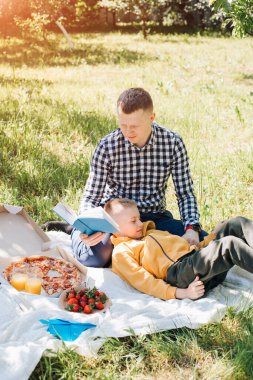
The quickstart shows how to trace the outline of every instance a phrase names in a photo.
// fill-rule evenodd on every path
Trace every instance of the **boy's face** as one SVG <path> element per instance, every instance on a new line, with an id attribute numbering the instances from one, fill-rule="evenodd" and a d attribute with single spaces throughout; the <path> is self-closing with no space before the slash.
<path id="1" fill-rule="evenodd" d="M 143 235 L 143 224 L 140 220 L 140 215 L 137 207 L 135 206 L 128 207 L 124 207 L 121 205 L 117 205 L 113 211 L 111 215 L 112 217 L 116 222 L 118 224 L 120 233 L 114 235 L 118 236 L 131 237 L 129 238 L 137 239 L 141 238 Z"/>
<path id="2" fill-rule="evenodd" d="M 155 117 L 154 113 L 148 110 L 139 109 L 139 110 L 132 112 L 134 113 L 126 114 L 122 110 L 120 105 L 118 108 L 118 119 L 120 128 L 122 133 L 126 139 L 133 144 L 141 148 L 145 145 L 150 135 L 152 130 L 151 125 Z"/>

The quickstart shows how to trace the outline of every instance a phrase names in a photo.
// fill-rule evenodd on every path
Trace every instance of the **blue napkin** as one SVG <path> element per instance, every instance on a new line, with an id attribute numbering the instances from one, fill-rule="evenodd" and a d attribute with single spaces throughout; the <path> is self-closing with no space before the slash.
<path id="1" fill-rule="evenodd" d="M 43 324 L 49 325 L 48 329 L 46 330 L 56 337 L 65 341 L 73 341 L 78 338 L 81 333 L 86 330 L 91 328 L 95 328 L 97 326 L 96 325 L 89 323 L 70 322 L 70 321 L 59 319 L 52 319 L 46 320 L 40 319 L 42 320 L 38 320 Z"/>

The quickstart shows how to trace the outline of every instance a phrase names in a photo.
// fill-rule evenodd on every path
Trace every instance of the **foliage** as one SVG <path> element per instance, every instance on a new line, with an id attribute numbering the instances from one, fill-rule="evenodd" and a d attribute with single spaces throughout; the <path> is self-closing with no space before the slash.
<path id="1" fill-rule="evenodd" d="M 128 13 L 128 12 L 132 13 L 135 17 L 136 21 L 140 21 L 143 35 L 144 39 L 146 39 L 149 32 L 148 21 L 158 21 L 160 25 L 163 23 L 164 16 L 167 16 L 170 6 L 171 0 L 127 0 L 123 2 L 119 0 L 103 0 L 99 2 L 101 7 L 105 7 L 112 11 L 117 11 L 119 15 Z"/>
<path id="2" fill-rule="evenodd" d="M 99 8 L 97 4 L 99 0 L 77 0 L 76 3 L 76 24 L 80 25 L 84 25 L 87 26 L 96 24 L 96 20 L 100 19 L 99 18 L 98 12 Z"/>
<path id="3" fill-rule="evenodd" d="M 45 39 L 45 31 L 47 26 L 50 22 L 49 15 L 45 13 L 40 14 L 38 13 L 32 12 L 30 16 L 24 19 L 23 17 L 15 17 L 14 20 L 16 24 L 20 29 L 22 33 L 22 36 L 25 37 L 29 36 L 31 40 L 31 38 L 38 39 L 42 38 Z"/>
<path id="4" fill-rule="evenodd" d="M 125 1 L 101 0 L 99 5 L 115 11 L 120 15 L 120 11 L 125 13 L 130 11 L 135 17 L 135 18 L 141 22 L 143 35 L 145 39 L 149 32 L 148 21 L 157 22 L 161 26 L 163 25 L 167 17 L 175 24 L 187 25 L 189 29 L 199 28 L 203 29 L 209 27 L 216 28 L 220 26 L 222 17 L 221 12 L 217 14 L 211 10 L 207 0 L 161 0 L 157 1 L 149 0 L 129 0 Z"/>
<path id="5" fill-rule="evenodd" d="M 67 26 L 73 25 L 76 21 L 81 19 L 81 15 L 84 15 L 86 11 L 92 8 L 97 4 L 98 0 L 65 0 L 64 2 L 61 0 L 27 0 L 20 2 L 20 0 L 3 0 L 0 5 L 0 20 L 2 25 L 5 26 L 14 22 L 20 28 L 22 35 L 31 38 L 45 38 L 48 30 L 48 26 L 53 25 L 56 21 L 63 23 Z"/>
<path id="6" fill-rule="evenodd" d="M 108 0 L 104 0 L 100 2 L 101 6 L 107 7 L 111 10 L 125 12 L 123 13 L 131 12 L 135 15 L 137 20 L 141 22 L 143 37 L 147 39 L 148 29 L 147 23 L 150 18 L 151 18 L 153 9 L 154 9 L 155 3 L 159 3 L 159 0 L 158 1 L 152 0 L 127 0 L 123 2 L 119 0 L 112 1 Z"/>
<path id="7" fill-rule="evenodd" d="M 253 35 L 253 0 L 211 0 L 210 4 L 213 6 L 216 11 L 221 9 L 225 13 L 226 17 L 226 25 L 230 24 L 233 29 L 233 35 L 236 36 L 243 37 L 247 35 Z"/>
<path id="8" fill-rule="evenodd" d="M 175 1 L 171 1 L 171 10 L 173 13 L 174 20 L 177 22 L 185 23 L 190 29 L 195 28 L 202 28 L 218 26 L 221 22 L 221 14 L 213 14 L 208 3 L 208 0 L 179 0 Z"/>
<path id="9" fill-rule="evenodd" d="M 163 26 L 167 18 L 175 24 L 187 25 L 188 29 L 212 27 L 220 25 L 220 13 L 213 14 L 209 6 L 207 0 L 128 0 L 124 1 L 118 0 L 68 0 L 64 1 L 58 0 L 25 0 L 21 2 L 18 0 L 2 0 L 0 3 L 0 30 L 6 34 L 13 28 L 13 24 L 17 25 L 24 35 L 35 38 L 45 38 L 49 29 L 55 28 L 54 23 L 58 21 L 62 22 L 65 27 L 78 27 L 80 28 L 95 25 L 102 27 L 101 22 L 101 9 L 106 10 L 105 14 L 106 22 L 110 19 L 112 28 L 116 26 L 116 20 L 123 20 L 128 14 L 131 20 L 140 24 L 144 38 L 146 38 L 150 31 L 150 25 L 159 24 L 159 26 Z"/>

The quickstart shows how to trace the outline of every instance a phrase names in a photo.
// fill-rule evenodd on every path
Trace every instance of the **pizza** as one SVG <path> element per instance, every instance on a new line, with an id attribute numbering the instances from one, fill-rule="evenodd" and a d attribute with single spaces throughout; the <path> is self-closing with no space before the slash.
<path id="1" fill-rule="evenodd" d="M 20 268 L 26 265 L 28 271 L 30 269 L 37 268 L 41 270 L 42 276 L 42 286 L 45 291 L 48 295 L 56 295 L 60 294 L 64 290 L 76 286 L 80 283 L 81 277 L 80 273 L 76 266 L 69 262 L 63 259 L 59 259 L 45 256 L 33 256 L 29 257 L 26 257 L 19 260 L 11 263 L 4 271 L 4 276 L 6 280 L 10 282 L 12 274 L 16 268 Z"/>

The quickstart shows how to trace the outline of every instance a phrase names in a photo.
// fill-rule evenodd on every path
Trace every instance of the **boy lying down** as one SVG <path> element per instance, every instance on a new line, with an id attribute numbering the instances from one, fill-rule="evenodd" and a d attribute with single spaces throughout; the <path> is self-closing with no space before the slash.
<path id="1" fill-rule="evenodd" d="M 139 291 L 164 300 L 189 298 L 194 300 L 203 296 L 206 292 L 219 284 L 224 280 L 229 269 L 236 265 L 248 271 L 253 273 L 253 222 L 243 217 L 237 217 L 222 223 L 197 246 L 192 246 L 182 238 L 165 231 L 156 230 L 153 221 L 141 223 L 138 209 L 134 201 L 125 198 L 109 200 L 104 209 L 109 213 L 118 224 L 120 233 L 112 235 L 111 239 L 114 246 L 112 258 L 112 270 L 128 283 Z"/>

